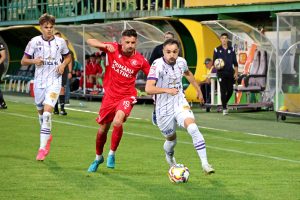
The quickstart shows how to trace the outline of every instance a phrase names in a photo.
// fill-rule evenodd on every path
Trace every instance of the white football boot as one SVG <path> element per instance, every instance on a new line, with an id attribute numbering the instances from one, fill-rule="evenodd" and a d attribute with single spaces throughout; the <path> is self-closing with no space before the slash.
<path id="1" fill-rule="evenodd" d="M 205 174 L 209 175 L 213 173 L 215 173 L 215 171 L 210 164 L 204 164 L 206 165 L 202 165 L 202 168 Z"/>

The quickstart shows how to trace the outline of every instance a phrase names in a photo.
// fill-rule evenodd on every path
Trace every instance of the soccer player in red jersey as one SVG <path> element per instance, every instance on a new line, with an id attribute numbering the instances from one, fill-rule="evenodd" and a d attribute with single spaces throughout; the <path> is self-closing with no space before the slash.
<path id="1" fill-rule="evenodd" d="M 137 39 L 137 32 L 133 29 L 127 29 L 122 32 L 121 39 L 121 44 L 114 42 L 102 42 L 96 39 L 88 39 L 87 42 L 90 46 L 98 48 L 107 54 L 108 62 L 106 65 L 106 69 L 104 77 L 104 87 L 105 93 L 102 100 L 102 104 L 99 112 L 99 116 L 96 121 L 98 122 L 100 126 L 97 133 L 96 142 L 96 158 L 88 169 L 88 172 L 96 172 L 99 165 L 105 161 L 102 154 L 105 143 L 107 139 L 107 133 L 112 123 L 113 127 L 110 150 L 107 159 L 107 168 L 115 168 L 115 154 L 123 133 L 123 124 L 130 113 L 136 101 L 137 92 L 135 87 L 136 75 L 141 69 L 147 76 L 149 71 L 150 66 L 145 58 L 141 54 L 136 51 Z"/>

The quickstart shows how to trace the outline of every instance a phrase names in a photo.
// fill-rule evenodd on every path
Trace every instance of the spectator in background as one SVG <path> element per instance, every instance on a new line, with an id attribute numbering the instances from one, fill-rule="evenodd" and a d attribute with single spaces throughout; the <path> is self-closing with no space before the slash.
<path id="1" fill-rule="evenodd" d="M 222 33 L 220 37 L 221 45 L 215 48 L 214 51 L 213 58 L 213 62 L 214 64 L 215 60 L 219 58 L 223 60 L 225 64 L 223 68 L 217 71 L 218 80 L 220 84 L 221 94 L 221 99 L 223 111 L 223 115 L 228 115 L 228 111 L 227 104 L 233 93 L 233 86 L 236 79 L 237 81 L 238 75 L 238 65 L 234 48 L 230 45 L 229 46 L 228 35 L 227 33 Z"/>
<path id="2" fill-rule="evenodd" d="M 74 92 L 82 93 L 83 92 L 84 78 L 84 70 L 82 70 L 81 76 L 79 80 L 79 87 L 77 91 Z M 90 62 L 90 56 L 91 55 L 87 54 L 85 56 L 85 76 L 86 74 L 88 69 L 88 66 Z M 87 86 L 88 88 L 87 79 L 88 79 L 86 75 L 86 88 Z"/>
<path id="3" fill-rule="evenodd" d="M 70 91 L 74 91 L 78 90 L 79 86 L 79 81 L 81 76 L 82 70 L 82 64 L 80 63 L 76 60 L 74 60 L 74 62 L 72 72 L 72 79 L 70 81 Z"/>
<path id="4" fill-rule="evenodd" d="M 72 78 L 72 57 L 69 63 L 68 61 L 68 64 L 66 68 L 65 68 L 62 76 L 62 80 L 61 84 L 62 84 L 61 90 L 59 96 L 59 101 L 61 109 L 60 113 L 59 111 L 58 104 L 58 100 L 54 108 L 54 112 L 52 113 L 59 115 L 57 114 L 63 115 L 67 115 L 67 111 L 66 113 L 64 106 L 65 106 L 65 99 L 66 87 L 68 87 L 67 82 L 67 80 Z M 54 35 L 57 37 L 62 38 L 62 36 L 60 32 L 56 32 Z M 68 42 L 66 39 L 65 41 L 68 46 Z M 62 61 L 63 63 L 63 60 Z"/>
<path id="5" fill-rule="evenodd" d="M 88 84 L 87 88 L 92 90 L 96 90 L 97 86 L 97 78 L 101 76 L 102 76 L 102 69 L 99 63 L 97 62 L 97 58 L 95 53 L 92 53 L 90 57 L 90 61 L 87 67 L 86 71 L 87 81 Z M 94 94 L 96 94 L 95 92 Z"/>
<path id="6" fill-rule="evenodd" d="M 157 45 L 153 50 L 151 54 L 151 56 L 149 60 L 149 63 L 151 66 L 154 61 L 155 60 L 162 57 L 163 55 L 163 44 L 159 44 L 161 45 Z M 166 41 L 168 39 L 174 39 L 174 33 L 173 33 L 169 31 L 168 31 L 164 33 L 164 41 Z"/>
<path id="7" fill-rule="evenodd" d="M 4 72 L 5 66 L 4 67 L 4 62 L 6 58 L 6 53 L 5 49 L 4 44 L 3 45 L 0 41 L 0 82 L 2 77 L 2 76 Z M 7 109 L 7 106 L 4 100 L 2 91 L 1 90 L 0 88 L 0 108 L 3 109 Z"/>
<path id="8" fill-rule="evenodd" d="M 207 104 L 210 104 L 211 102 L 211 92 L 210 77 L 211 73 L 215 73 L 217 72 L 213 65 L 213 63 L 212 59 L 208 58 L 206 58 L 204 63 L 206 67 L 206 74 L 203 75 L 204 81 L 202 82 L 200 82 L 200 87 L 204 98 L 204 102 Z M 209 112 L 211 107 L 207 106 L 206 109 L 207 112 Z"/>

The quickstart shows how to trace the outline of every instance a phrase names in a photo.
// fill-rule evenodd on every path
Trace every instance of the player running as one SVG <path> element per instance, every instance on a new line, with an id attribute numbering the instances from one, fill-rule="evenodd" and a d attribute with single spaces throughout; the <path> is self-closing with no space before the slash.
<path id="1" fill-rule="evenodd" d="M 172 167 L 176 162 L 174 155 L 174 148 L 176 144 L 176 123 L 180 126 L 186 128 L 192 138 L 194 146 L 201 160 L 203 171 L 207 174 L 214 173 L 214 169 L 209 164 L 207 159 L 205 141 L 195 122 L 194 116 L 187 101 L 183 92 L 182 81 L 182 77 L 185 76 L 190 83 L 195 87 L 200 102 L 204 102 L 201 91 L 193 75 L 189 70 L 185 59 L 181 57 L 178 57 L 179 49 L 179 41 L 172 39 L 167 39 L 163 45 L 163 57 L 155 60 L 152 65 L 146 83 L 146 92 L 151 95 L 157 95 L 156 100 L 156 108 L 157 124 L 160 130 L 166 139 L 163 147 L 165 151 L 167 163 Z"/>
<path id="2" fill-rule="evenodd" d="M 56 103 L 61 89 L 62 75 L 66 67 L 71 59 L 68 48 L 64 39 L 57 37 L 53 35 L 55 19 L 52 15 L 45 13 L 40 17 L 39 22 L 42 35 L 32 38 L 30 42 L 27 44 L 24 55 L 21 61 L 21 65 L 35 65 L 34 86 L 35 102 L 39 116 L 39 121 L 41 126 L 40 131 L 40 145 L 36 160 L 43 161 L 50 151 L 50 143 L 52 139 L 51 130 L 51 113 Z M 64 58 L 63 64 L 61 61 L 63 56 Z"/>
<path id="3" fill-rule="evenodd" d="M 98 48 L 106 53 L 107 53 L 108 62 L 106 68 L 103 85 L 105 92 L 97 121 L 100 126 L 97 133 L 96 142 L 96 157 L 95 159 L 88 169 L 88 172 L 96 172 L 99 165 L 104 162 L 103 154 L 103 149 L 107 139 L 107 133 L 112 123 L 113 127 L 110 150 L 107 159 L 107 168 L 115 168 L 115 154 L 123 133 L 123 124 L 130 113 L 136 101 L 137 92 L 135 87 L 136 75 L 141 69 L 147 76 L 149 71 L 150 66 L 145 58 L 141 54 L 136 51 L 137 39 L 137 32 L 133 29 L 127 29 L 122 32 L 121 39 L 121 44 L 114 42 L 104 42 L 94 39 L 87 40 L 87 42 L 90 46 Z"/>

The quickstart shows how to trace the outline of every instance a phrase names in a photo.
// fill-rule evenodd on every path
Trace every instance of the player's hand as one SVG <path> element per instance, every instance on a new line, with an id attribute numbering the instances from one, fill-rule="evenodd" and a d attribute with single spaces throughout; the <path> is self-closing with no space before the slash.
<path id="1" fill-rule="evenodd" d="M 68 75 L 68 79 L 72 79 L 72 73 L 69 72 Z"/>
<path id="2" fill-rule="evenodd" d="M 199 99 L 199 103 L 202 104 L 206 103 L 205 102 L 203 96 L 201 92 L 198 92 L 197 97 Z"/>
<path id="3" fill-rule="evenodd" d="M 43 57 L 40 57 L 36 58 L 33 60 L 34 64 L 38 67 L 41 67 L 42 66 L 44 62 L 42 58 Z"/>
<path id="4" fill-rule="evenodd" d="M 60 64 L 62 65 L 60 65 L 56 68 L 56 72 L 61 75 L 64 73 L 64 69 L 65 69 L 64 65 Z"/>
<path id="5" fill-rule="evenodd" d="M 105 48 L 110 52 L 114 52 L 115 50 L 114 46 L 110 44 L 106 44 L 106 47 Z"/>
<path id="6" fill-rule="evenodd" d="M 238 80 L 238 73 L 236 71 L 234 74 L 234 79 L 237 80 Z"/>
<path id="7" fill-rule="evenodd" d="M 176 88 L 169 88 L 167 93 L 173 96 L 177 94 L 178 94 L 179 90 Z"/>

